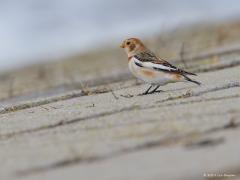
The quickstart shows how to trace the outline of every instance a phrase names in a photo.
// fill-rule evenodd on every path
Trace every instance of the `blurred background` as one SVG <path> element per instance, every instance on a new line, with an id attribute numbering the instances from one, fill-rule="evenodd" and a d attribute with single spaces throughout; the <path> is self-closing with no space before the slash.
<path id="1" fill-rule="evenodd" d="M 25 66 L 29 64 L 41 63 L 45 61 L 60 59 L 71 55 L 89 51 L 107 44 L 112 46 L 117 47 L 123 39 L 133 36 L 144 37 L 167 29 L 187 25 L 185 24 L 206 20 L 215 22 L 221 20 L 231 18 L 237 18 L 240 14 L 240 1 L 236 0 L 180 0 L 148 0 L 144 1 L 130 0 L 113 1 L 109 0 L 96 1 L 92 0 L 28 0 L 1 0 L 0 3 L 0 67 L 1 72 L 11 69 Z"/>

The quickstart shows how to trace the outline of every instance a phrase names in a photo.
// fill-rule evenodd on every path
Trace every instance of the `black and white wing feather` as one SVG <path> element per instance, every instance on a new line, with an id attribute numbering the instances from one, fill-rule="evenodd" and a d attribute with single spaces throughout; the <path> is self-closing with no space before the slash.
<path id="1" fill-rule="evenodd" d="M 138 54 L 134 56 L 133 57 L 134 62 L 137 66 L 142 67 L 143 67 L 156 70 L 157 71 L 162 71 L 171 73 L 175 73 L 183 75 L 196 75 L 196 74 L 185 71 L 174 66 L 166 61 L 159 58 L 153 53 L 150 51 L 146 51 L 148 52 L 143 52 Z"/>

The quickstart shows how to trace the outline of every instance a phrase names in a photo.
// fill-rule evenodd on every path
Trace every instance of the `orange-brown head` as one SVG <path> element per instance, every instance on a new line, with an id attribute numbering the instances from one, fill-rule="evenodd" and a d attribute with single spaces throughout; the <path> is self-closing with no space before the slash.
<path id="1" fill-rule="evenodd" d="M 146 51 L 146 49 L 144 45 L 141 41 L 142 40 L 140 40 L 136 38 L 131 38 L 124 40 L 121 46 L 120 46 L 122 49 L 123 47 L 126 52 L 129 58 L 130 57 L 136 55 L 138 53 Z"/>

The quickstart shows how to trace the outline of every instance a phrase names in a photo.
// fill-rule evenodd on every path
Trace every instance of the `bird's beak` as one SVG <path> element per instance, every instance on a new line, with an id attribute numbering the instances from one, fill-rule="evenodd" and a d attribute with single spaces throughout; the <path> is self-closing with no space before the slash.
<path id="1" fill-rule="evenodd" d="M 121 48 L 125 48 L 124 43 L 121 44 L 123 45 L 120 45 Z"/>

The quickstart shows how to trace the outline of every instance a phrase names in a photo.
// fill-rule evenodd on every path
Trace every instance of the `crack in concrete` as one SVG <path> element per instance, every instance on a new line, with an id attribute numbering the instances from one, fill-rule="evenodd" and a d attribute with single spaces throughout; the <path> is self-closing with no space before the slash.
<path id="1" fill-rule="evenodd" d="M 140 106 L 134 106 L 130 107 L 124 108 L 114 111 L 104 112 L 95 114 L 93 115 L 87 116 L 80 118 L 78 118 L 67 121 L 62 120 L 54 124 L 52 124 L 35 128 L 31 129 L 24 130 L 13 133 L 4 134 L 0 135 L 0 139 L 3 140 L 8 139 L 12 137 L 21 135 L 31 133 L 40 131 L 50 129 L 56 128 L 61 126 L 75 123 L 80 121 L 94 119 L 94 118 L 98 118 L 111 115 L 122 112 L 126 111 L 130 111 L 139 107 Z"/>
<path id="2" fill-rule="evenodd" d="M 81 91 L 79 92 L 73 92 L 68 94 L 55 97 L 47 98 L 47 99 L 30 102 L 19 104 L 13 106 L 7 107 L 2 107 L 1 111 L 0 109 L 0 114 L 4 114 L 26 109 L 40 106 L 45 105 L 50 103 L 62 101 L 79 97 L 87 95 L 83 92 Z M 227 63 L 216 65 L 212 67 L 200 68 L 192 71 L 193 73 L 206 72 L 221 70 L 223 69 L 235 67 L 240 65 L 240 61 L 234 61 L 236 62 Z M 94 93 L 96 94 L 101 93 L 105 93 L 113 91 L 111 89 L 109 90 L 101 90 L 103 91 L 96 90 L 91 93 Z M 131 79 L 129 78 L 131 77 L 127 78 L 125 79 L 127 80 Z M 120 81 L 116 81 L 114 82 L 118 82 Z"/>
<path id="3" fill-rule="evenodd" d="M 224 63 L 223 63 L 216 65 L 204 68 L 200 68 L 192 71 L 195 73 L 199 73 L 208 72 L 212 72 L 224 69 L 235 67 L 240 66 L 240 61 L 234 61 L 236 62 Z"/>
<path id="4" fill-rule="evenodd" d="M 87 95 L 82 91 L 78 91 L 80 92 L 73 92 L 65 95 L 54 97 L 49 98 L 42 100 L 29 102 L 12 106 L 8 107 L 4 107 L 0 110 L 0 114 L 4 114 L 18 111 L 31 108 L 40 106 L 56 102 L 67 100 L 83 96 Z M 108 92 L 107 90 L 95 90 L 90 93 L 97 94 Z"/>
<path id="5" fill-rule="evenodd" d="M 228 46 L 216 48 L 193 55 L 191 55 L 187 57 L 184 58 L 187 62 L 199 60 L 209 58 L 211 57 L 224 55 L 228 54 L 239 53 L 240 51 L 240 44 L 236 44 L 236 45 L 229 46 L 228 44 Z M 178 59 L 174 60 L 174 62 L 178 62 L 182 60 L 181 59 Z"/>
<path id="6" fill-rule="evenodd" d="M 157 107 L 161 107 L 174 106 L 188 104 L 198 103 L 203 102 L 216 101 L 229 99 L 240 98 L 240 95 L 236 94 L 237 95 L 224 96 L 213 98 L 215 97 L 211 98 L 206 98 L 197 100 L 187 101 L 182 101 L 173 103 L 169 103 L 164 105 L 160 105 Z"/>
<path id="7" fill-rule="evenodd" d="M 124 112 L 135 110 L 142 110 L 147 109 L 156 108 L 164 106 L 165 105 L 151 105 L 140 107 L 142 106 L 136 105 L 135 106 L 127 107 L 122 108 L 117 110 L 107 112 L 103 112 L 79 118 L 76 118 L 68 121 L 62 120 L 54 124 L 47 125 L 31 129 L 24 130 L 12 133 L 4 134 L 0 135 L 0 140 L 5 140 L 13 137 L 30 133 L 38 132 L 39 131 L 51 129 L 75 123 L 77 123 L 84 120 L 89 120 L 97 118 L 99 118 L 112 115 L 119 113 Z M 232 83 L 228 83 L 217 87 L 207 88 L 207 89 L 196 92 L 189 93 L 178 96 L 171 97 L 160 101 L 156 101 L 155 103 L 162 103 L 179 99 L 184 99 L 189 98 L 195 96 L 200 96 L 200 95 L 216 91 L 232 88 L 236 87 L 240 87 L 240 83 L 238 82 L 234 82 Z M 239 96 L 237 95 L 233 95 L 225 98 L 235 98 Z M 221 98 L 214 98 L 211 100 L 221 100 Z M 174 104 L 167 104 L 166 106 L 172 105 Z M 202 102 L 199 100 L 195 101 L 198 102 Z"/>
<path id="8" fill-rule="evenodd" d="M 81 163 L 91 163 L 106 160 L 112 158 L 118 157 L 126 154 L 144 150 L 152 148 L 156 148 L 162 146 L 167 146 L 181 144 L 181 142 L 184 146 L 184 142 L 188 142 L 188 140 L 194 138 L 199 137 L 207 133 L 211 134 L 222 130 L 226 130 L 225 126 L 229 125 L 227 123 L 226 125 L 215 128 L 210 129 L 202 132 L 192 132 L 182 135 L 174 136 L 163 139 L 154 140 L 150 141 L 130 147 L 121 149 L 107 154 L 101 155 L 96 155 L 89 157 L 85 157 L 77 156 L 73 158 L 66 159 L 50 164 L 43 166 L 36 167 L 21 171 L 16 172 L 15 174 L 17 177 L 20 176 L 26 176 L 38 173 L 49 171 L 60 168 L 72 166 Z M 234 128 L 238 128 L 240 127 L 240 123 L 236 124 Z"/>
<path id="9" fill-rule="evenodd" d="M 81 163 L 89 163 L 96 162 L 108 159 L 113 158 L 130 153 L 147 149 L 151 148 L 155 148 L 160 146 L 173 145 L 179 144 L 188 138 L 192 136 L 199 136 L 207 133 L 211 133 L 219 131 L 228 129 L 234 127 L 227 124 L 222 126 L 213 128 L 202 132 L 194 132 L 182 135 L 175 136 L 151 141 L 131 147 L 121 149 L 113 152 L 109 154 L 101 155 L 96 155 L 89 157 L 85 157 L 77 156 L 73 158 L 66 159 L 50 164 L 20 171 L 16 172 L 16 176 L 27 176 L 33 174 L 49 171 L 60 168 L 65 167 L 72 166 Z M 139 106 L 132 106 L 134 107 L 123 108 L 117 112 L 116 111 L 112 112 L 106 112 L 99 114 L 94 115 L 90 117 L 87 117 L 75 119 L 69 122 L 60 122 L 57 124 L 51 126 L 50 128 L 58 127 L 59 126 L 74 123 L 83 120 L 101 117 L 106 116 L 125 111 L 130 111 L 134 109 L 139 109 Z M 209 88 L 204 90 L 181 96 L 183 98 L 187 98 L 195 96 L 199 96 L 206 93 L 222 90 L 229 88 L 238 87 L 240 86 L 240 82 L 233 82 L 235 83 L 230 83 L 222 85 L 217 87 Z M 221 96 L 217 98 L 208 98 L 211 100 L 221 100 Z M 240 123 L 235 123 L 234 128 L 240 127 Z M 233 95 L 228 97 L 223 98 L 234 98 L 239 95 Z M 41 130 L 46 129 L 43 127 L 36 130 Z M 168 101 L 174 100 L 175 98 L 171 99 L 168 99 Z M 148 108 L 156 107 L 157 106 L 152 106 Z M 195 102 L 200 102 L 199 100 Z M 147 108 L 149 107 L 145 107 L 145 109 Z"/>
<path id="10" fill-rule="evenodd" d="M 206 138 L 195 141 L 191 141 L 191 142 L 185 144 L 185 148 L 190 149 L 197 149 L 205 147 L 208 147 L 217 146 L 224 143 L 225 141 L 226 140 L 222 137 L 217 137 L 219 138 Z"/>

